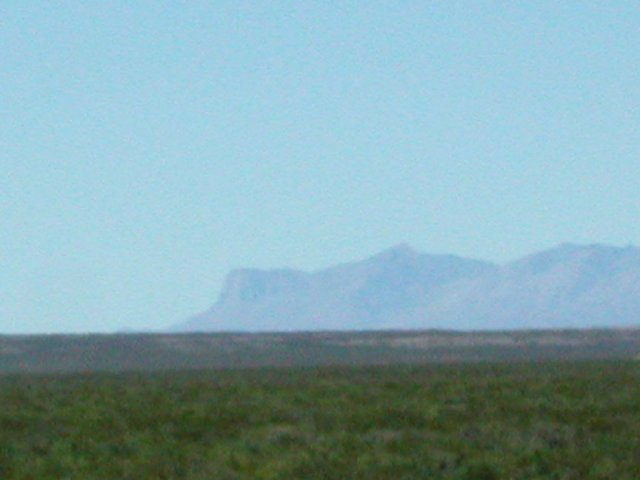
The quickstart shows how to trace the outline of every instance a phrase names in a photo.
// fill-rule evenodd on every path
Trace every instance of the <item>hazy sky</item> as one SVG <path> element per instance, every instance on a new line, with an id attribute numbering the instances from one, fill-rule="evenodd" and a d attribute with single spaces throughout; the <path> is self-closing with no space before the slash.
<path id="1" fill-rule="evenodd" d="M 582 243 L 640 244 L 640 7 L 637 1 L 396 1 L 213 1 L 57 2 L 8 0 L 0 2 L 0 332 L 111 331 L 122 327 L 147 328 L 173 324 L 213 303 L 228 269 L 239 266 L 316 268 L 363 257 L 402 241 L 426 252 L 446 252 L 503 261 L 566 241 Z"/>

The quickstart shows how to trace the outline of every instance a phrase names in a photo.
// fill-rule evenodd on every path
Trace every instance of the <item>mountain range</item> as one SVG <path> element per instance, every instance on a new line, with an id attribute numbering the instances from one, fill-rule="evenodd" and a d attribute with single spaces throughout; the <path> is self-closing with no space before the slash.
<path id="1" fill-rule="evenodd" d="M 633 327 L 640 324 L 640 248 L 630 246 L 622 248 L 603 245 L 562 245 L 503 265 L 451 255 L 433 255 L 421 253 L 406 245 L 396 246 L 364 260 L 340 265 L 314 272 L 306 272 L 290 269 L 267 270 L 247 269 L 234 270 L 227 277 L 217 302 L 209 309 L 171 328 L 178 332 L 219 331 L 297 331 L 407 329 L 488 330 L 549 329 L 605 327 Z"/>

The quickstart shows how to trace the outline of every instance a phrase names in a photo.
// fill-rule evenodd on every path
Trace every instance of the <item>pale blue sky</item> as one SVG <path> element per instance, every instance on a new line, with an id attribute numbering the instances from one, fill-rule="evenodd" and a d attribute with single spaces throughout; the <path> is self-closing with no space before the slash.
<path id="1" fill-rule="evenodd" d="M 0 2 L 0 332 L 112 331 L 121 327 L 150 328 L 175 323 L 213 303 L 228 269 L 239 266 L 316 268 L 369 255 L 402 241 L 422 250 L 504 261 L 563 242 L 640 244 L 640 6 L 637 1 L 464 1 L 424 2 L 207 1 L 61 2 L 9 0 Z"/>

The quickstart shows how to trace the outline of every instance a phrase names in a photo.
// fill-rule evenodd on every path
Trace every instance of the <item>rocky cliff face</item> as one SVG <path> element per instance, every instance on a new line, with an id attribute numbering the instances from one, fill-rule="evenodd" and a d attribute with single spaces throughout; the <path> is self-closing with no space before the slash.
<path id="1" fill-rule="evenodd" d="M 415 328 L 476 329 L 555 328 L 603 326 L 628 326 L 640 324 L 640 248 L 618 248 L 599 245 L 581 246 L 567 244 L 502 266 L 454 256 L 421 254 L 406 246 L 395 247 L 363 261 L 340 265 L 318 272 L 308 273 L 292 270 L 261 271 L 248 269 L 234 271 L 228 277 L 218 301 L 207 311 L 176 327 L 177 331 L 207 331 L 238 330 L 247 331 Z"/>

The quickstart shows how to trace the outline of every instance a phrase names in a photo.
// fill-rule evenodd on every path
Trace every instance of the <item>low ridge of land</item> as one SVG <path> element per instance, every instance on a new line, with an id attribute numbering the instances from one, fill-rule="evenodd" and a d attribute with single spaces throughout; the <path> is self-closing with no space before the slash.
<path id="1" fill-rule="evenodd" d="M 285 333 L 118 334 L 110 335 L 64 335 L 0 336 L 0 373 L 107 371 L 141 371 L 215 368 L 219 369 L 298 366 L 349 365 L 376 365 L 534 360 L 564 360 L 637 358 L 640 354 L 640 329 L 611 329 L 607 330 L 556 330 L 481 332 L 415 331 L 311 332 Z"/>

